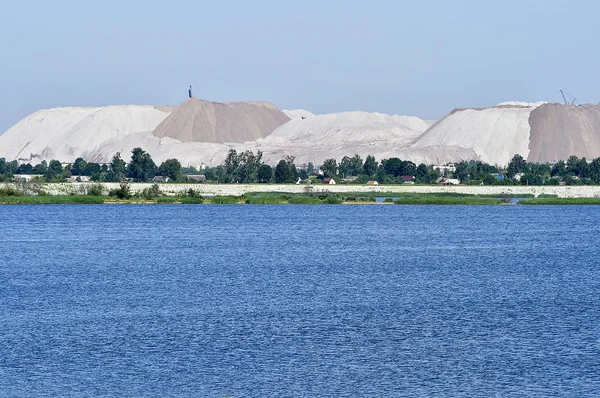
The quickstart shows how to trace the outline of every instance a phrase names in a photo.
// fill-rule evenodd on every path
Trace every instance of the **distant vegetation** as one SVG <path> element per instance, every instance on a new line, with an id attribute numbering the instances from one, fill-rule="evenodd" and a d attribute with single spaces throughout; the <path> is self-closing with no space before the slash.
<path id="1" fill-rule="evenodd" d="M 98 196 L 96 190 L 89 190 L 88 195 L 74 195 L 48 196 L 43 193 L 31 195 L 12 188 L 0 188 L 0 204 L 101 204 L 105 203 L 195 205 L 201 204 L 228 205 L 242 204 L 249 205 L 315 205 L 322 204 L 337 205 L 345 203 L 352 204 L 365 204 L 378 202 L 386 204 L 407 205 L 491 205 L 514 204 L 513 197 L 508 196 L 496 197 L 484 195 L 475 195 L 444 193 L 429 194 L 409 193 L 379 193 L 375 192 L 367 193 L 362 192 L 341 194 L 325 192 L 294 194 L 288 194 L 268 192 L 262 193 L 249 193 L 239 197 L 233 196 L 224 196 L 202 197 L 192 190 L 183 195 L 173 196 L 163 196 L 155 185 L 148 189 L 135 194 L 131 194 L 127 183 L 122 183 L 119 189 L 110 192 L 108 196 Z M 570 199 L 551 197 L 534 199 L 530 197 L 520 197 L 516 204 L 523 205 L 600 205 L 600 199 L 589 198 Z"/>
<path id="2" fill-rule="evenodd" d="M 95 182 L 147 182 L 161 176 L 160 182 L 173 182 L 184 183 L 197 181 L 199 176 L 211 183 L 277 184 L 295 183 L 299 180 L 307 184 L 320 184 L 326 178 L 333 179 L 336 183 L 359 184 L 375 181 L 380 184 L 399 184 L 404 183 L 435 184 L 447 179 L 467 185 L 591 185 L 600 184 L 600 157 L 591 161 L 573 156 L 566 160 L 550 164 L 528 163 L 519 155 L 515 155 L 507 167 L 501 167 L 478 161 L 465 161 L 454 164 L 450 167 L 418 164 L 394 157 L 378 161 L 372 156 L 367 156 L 364 160 L 358 155 L 343 157 L 340 162 L 333 158 L 327 159 L 319 166 L 310 163 L 296 166 L 294 157 L 284 157 L 273 167 L 265 163 L 261 152 L 230 150 L 225 160 L 221 165 L 200 170 L 192 167 L 183 167 L 178 159 L 169 159 L 157 166 L 150 155 L 141 148 L 135 148 L 128 163 L 123 160 L 120 153 L 116 153 L 109 164 L 89 163 L 79 157 L 73 164 L 63 165 L 58 160 L 43 161 L 36 165 L 20 164 L 0 158 L 0 182 L 12 181 L 15 175 L 28 175 L 39 176 L 41 182 L 62 182 L 69 178 L 85 181 L 89 178 Z M 130 194 L 121 190 L 118 194 L 124 200 Z"/>

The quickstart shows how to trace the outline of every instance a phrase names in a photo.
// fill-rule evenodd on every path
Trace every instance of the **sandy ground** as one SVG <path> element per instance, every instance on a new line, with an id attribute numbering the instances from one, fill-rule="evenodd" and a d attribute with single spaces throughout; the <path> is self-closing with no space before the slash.
<path id="1" fill-rule="evenodd" d="M 239 196 L 246 193 L 259 192 L 304 193 L 312 192 L 353 193 L 371 193 L 376 192 L 384 194 L 391 193 L 395 194 L 410 193 L 449 193 L 479 195 L 516 195 L 531 194 L 535 196 L 544 195 L 555 195 L 562 198 L 600 198 L 600 186 L 435 186 L 419 186 L 387 185 L 375 186 L 349 185 L 274 185 L 251 184 L 246 185 L 238 184 L 159 184 L 161 191 L 167 195 L 183 194 L 192 189 L 203 195 Z M 81 193 L 89 183 L 60 183 L 58 184 L 44 184 L 43 189 L 53 195 L 59 195 Z M 132 191 L 137 192 L 152 186 L 151 182 L 150 183 L 131 184 Z M 116 183 L 105 183 L 104 186 L 108 189 L 116 189 L 120 185 Z M 14 184 L 0 184 L 0 187 L 13 185 Z"/>

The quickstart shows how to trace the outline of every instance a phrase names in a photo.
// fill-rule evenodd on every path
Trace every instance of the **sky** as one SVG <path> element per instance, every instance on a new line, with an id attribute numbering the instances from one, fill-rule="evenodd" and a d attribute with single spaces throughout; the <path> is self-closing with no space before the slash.
<path id="1" fill-rule="evenodd" d="M 195 97 L 214 101 L 269 100 L 282 109 L 306 109 L 319 114 L 355 110 L 417 116 L 426 119 L 439 119 L 455 108 L 490 106 L 507 100 L 534 101 L 560 101 L 560 88 L 576 96 L 580 102 L 600 102 L 600 53 L 598 49 L 600 2 L 595 0 L 416 0 L 283 0 L 158 0 L 52 0 L 0 0 L 0 133 L 35 110 L 61 106 L 94 106 L 124 104 L 176 105 L 186 99 L 188 86 L 193 84 Z"/>

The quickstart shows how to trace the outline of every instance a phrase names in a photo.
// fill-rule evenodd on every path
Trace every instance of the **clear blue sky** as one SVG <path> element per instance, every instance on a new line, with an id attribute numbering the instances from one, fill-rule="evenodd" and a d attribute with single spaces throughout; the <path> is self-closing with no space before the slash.
<path id="1" fill-rule="evenodd" d="M 387 1 L 383 0 L 218 0 L 118 0 L 42 0 L 2 1 L 0 16 L 0 133 L 34 110 L 51 107 L 117 104 L 176 104 L 185 99 L 188 84 L 194 84 L 196 97 L 217 101 L 248 100 L 270 100 L 283 109 L 304 108 L 318 113 L 359 110 L 415 115 L 424 118 L 439 118 L 455 107 L 485 106 L 508 100 L 558 100 L 561 88 L 577 96 L 581 102 L 600 102 L 600 53 L 598 49 L 600 2 L 593 0 L 452 0 Z"/>

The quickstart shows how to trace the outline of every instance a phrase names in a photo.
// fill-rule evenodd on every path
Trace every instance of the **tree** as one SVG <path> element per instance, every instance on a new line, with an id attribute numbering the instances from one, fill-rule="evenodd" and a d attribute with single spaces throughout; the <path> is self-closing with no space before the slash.
<path id="1" fill-rule="evenodd" d="M 566 166 L 564 162 L 565 161 L 559 161 L 552 167 L 551 174 L 552 177 L 556 176 L 563 177 L 566 175 Z"/>
<path id="2" fill-rule="evenodd" d="M 36 174 L 45 175 L 48 171 L 48 165 L 46 161 L 47 160 L 44 160 L 35 166 L 34 167 L 34 173 Z"/>
<path id="3" fill-rule="evenodd" d="M 336 159 L 330 158 L 331 159 L 326 159 L 321 167 L 322 170 L 325 176 L 326 177 L 334 178 L 337 175 L 338 167 Z"/>
<path id="4" fill-rule="evenodd" d="M 137 181 L 144 182 L 149 180 L 156 175 L 157 168 L 154 162 L 149 154 L 140 148 L 135 148 L 132 152 L 132 157 L 130 162 L 127 168 L 127 176 Z"/>
<path id="5" fill-rule="evenodd" d="M 289 182 L 289 174 L 288 167 L 286 161 L 282 159 L 277 165 L 275 169 L 274 176 L 275 182 L 279 184 Z"/>
<path id="6" fill-rule="evenodd" d="M 236 172 L 237 178 L 239 182 L 244 183 L 254 183 L 258 182 L 258 174 L 260 167 L 262 163 L 262 152 L 258 150 L 256 155 L 251 151 L 246 151 L 238 155 L 238 168 Z"/>
<path id="7" fill-rule="evenodd" d="M 387 174 L 392 177 L 397 177 L 402 175 L 402 160 L 396 157 L 391 158 L 382 160 L 381 164 L 385 170 L 386 174 Z"/>
<path id="8" fill-rule="evenodd" d="M 15 173 L 18 174 L 34 174 L 34 167 L 29 163 L 25 164 L 21 164 L 17 169 Z"/>
<path id="9" fill-rule="evenodd" d="M 418 183 L 427 183 L 429 170 L 425 164 L 421 163 L 419 165 L 416 170 L 416 174 L 415 176 Z"/>
<path id="10" fill-rule="evenodd" d="M 58 161 L 53 159 L 49 163 L 45 177 L 47 181 L 53 181 L 62 179 L 62 175 L 63 169 L 61 163 Z"/>
<path id="11" fill-rule="evenodd" d="M 71 171 L 73 175 L 82 176 L 80 175 L 85 175 L 85 171 L 87 166 L 87 162 L 82 158 L 77 158 L 73 164 L 71 168 Z"/>
<path id="12" fill-rule="evenodd" d="M 91 176 L 102 173 L 101 172 L 101 166 L 97 163 L 88 163 L 85 168 L 84 172 L 85 174 L 83 175 Z"/>
<path id="13" fill-rule="evenodd" d="M 176 181 L 180 179 L 182 175 L 182 167 L 180 162 L 176 159 L 166 159 L 160 166 L 158 170 L 158 174 L 162 176 L 167 177 L 171 180 Z"/>
<path id="14" fill-rule="evenodd" d="M 107 181 L 118 182 L 124 179 L 126 175 L 127 171 L 127 167 L 126 163 L 122 159 L 119 152 L 114 155 L 112 160 L 110 164 L 110 169 L 106 178 Z"/>
<path id="15" fill-rule="evenodd" d="M 454 173 L 454 177 L 458 179 L 463 183 L 466 184 L 470 180 L 471 176 L 471 165 L 468 163 L 470 162 L 462 161 L 461 162 L 455 165 L 456 170 Z"/>
<path id="16" fill-rule="evenodd" d="M 237 152 L 235 149 L 230 149 L 226 158 L 223 164 L 224 168 L 224 175 L 222 176 L 223 182 L 229 183 L 233 182 L 237 182 L 237 172 L 239 165 L 239 160 Z"/>
<path id="17" fill-rule="evenodd" d="M 589 166 L 590 166 L 590 177 L 596 184 L 600 184 L 600 158 L 597 158 L 593 160 Z"/>
<path id="18" fill-rule="evenodd" d="M 516 153 L 510 162 L 506 171 L 506 175 L 507 177 L 512 179 L 517 173 L 521 173 L 524 172 L 527 164 L 523 157 L 521 155 L 517 154 Z"/>
<path id="19" fill-rule="evenodd" d="M 371 178 L 374 176 L 377 171 L 378 167 L 378 163 L 373 155 L 368 155 L 363 165 L 363 173 Z"/>
<path id="20" fill-rule="evenodd" d="M 363 161 L 361 157 L 357 154 L 352 157 L 345 156 L 342 160 L 339 166 L 339 170 L 343 177 L 351 176 L 358 176 L 362 172 L 363 166 Z"/>
<path id="21" fill-rule="evenodd" d="M 296 168 L 294 164 L 294 158 L 289 156 L 284 159 L 280 160 L 278 164 L 275 169 L 274 176 L 276 183 L 292 183 L 296 182 L 298 176 Z"/>
<path id="22" fill-rule="evenodd" d="M 267 164 L 261 164 L 258 171 L 258 182 L 261 183 L 270 183 L 273 178 L 273 170 L 271 166 Z"/>

